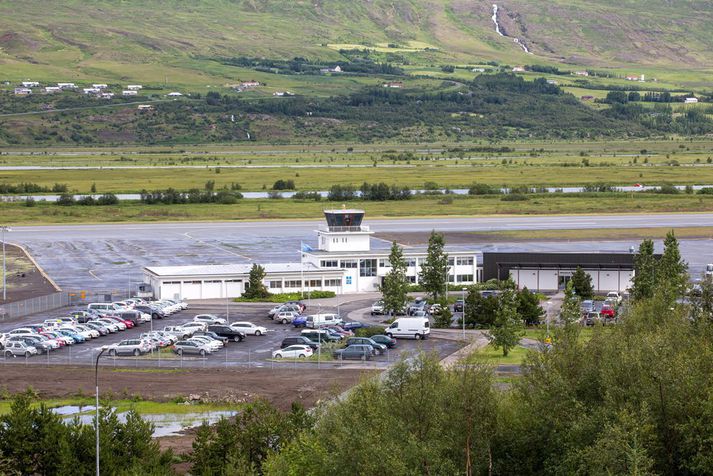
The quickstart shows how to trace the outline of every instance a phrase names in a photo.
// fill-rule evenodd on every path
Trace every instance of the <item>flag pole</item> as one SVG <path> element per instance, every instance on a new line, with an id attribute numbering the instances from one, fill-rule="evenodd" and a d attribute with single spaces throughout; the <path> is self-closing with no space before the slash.
<path id="1" fill-rule="evenodd" d="M 300 249 L 300 259 L 301 281 L 301 299 L 304 299 L 304 295 L 305 291 L 304 286 L 304 265 L 303 261 L 304 255 L 304 245 L 302 241 L 301 240 Z"/>

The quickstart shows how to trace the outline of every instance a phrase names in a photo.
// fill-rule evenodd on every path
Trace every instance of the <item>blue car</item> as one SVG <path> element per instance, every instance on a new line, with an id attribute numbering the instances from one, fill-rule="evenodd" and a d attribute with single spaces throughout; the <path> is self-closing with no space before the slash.
<path id="1" fill-rule="evenodd" d="M 300 316 L 295 317 L 292 321 L 293 326 L 296 328 L 305 328 L 307 320 L 306 316 L 304 316 L 300 315 Z"/>
<path id="2" fill-rule="evenodd" d="M 70 338 L 74 340 L 75 343 L 81 343 L 85 342 L 86 338 L 80 334 L 66 330 L 59 330 L 58 332 L 62 335 Z"/>
<path id="3" fill-rule="evenodd" d="M 360 328 L 367 327 L 368 326 L 363 323 L 358 321 L 352 321 L 348 322 L 344 322 L 344 323 L 340 325 L 343 329 L 348 330 L 352 330 Z"/>

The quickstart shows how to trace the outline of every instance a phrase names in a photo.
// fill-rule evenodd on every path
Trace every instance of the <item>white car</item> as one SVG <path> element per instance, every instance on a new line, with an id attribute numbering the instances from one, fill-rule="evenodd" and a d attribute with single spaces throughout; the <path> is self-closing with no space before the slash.
<path id="1" fill-rule="evenodd" d="M 202 345 L 206 346 L 214 352 L 222 348 L 223 346 L 222 342 L 220 342 L 209 337 L 203 336 L 194 336 L 190 338 L 189 337 L 188 341 L 198 342 Z"/>
<path id="2" fill-rule="evenodd" d="M 92 338 L 97 338 L 101 336 L 101 334 L 97 330 L 85 325 L 79 324 L 74 327 L 80 332 L 87 332 L 90 336 Z"/>
<path id="3" fill-rule="evenodd" d="M 305 358 L 309 357 L 313 355 L 313 351 L 311 347 L 306 345 L 293 345 L 287 347 L 283 349 L 278 349 L 272 353 L 272 357 L 276 359 L 285 358 Z"/>
<path id="4" fill-rule="evenodd" d="M 384 305 L 383 301 L 379 300 L 379 301 L 374 302 L 371 307 L 371 315 L 384 314 Z"/>
<path id="5" fill-rule="evenodd" d="M 198 314 L 193 319 L 194 322 L 199 322 L 204 323 L 208 325 L 212 325 L 217 324 L 223 325 L 226 323 L 226 319 L 218 317 L 214 315 L 210 314 Z"/>
<path id="6" fill-rule="evenodd" d="M 606 299 L 608 301 L 614 302 L 617 304 L 621 303 L 622 299 L 621 295 L 617 292 L 616 291 L 612 291 L 607 294 Z"/>
<path id="7" fill-rule="evenodd" d="M 208 326 L 208 324 L 204 322 L 196 321 L 192 321 L 179 326 L 185 329 L 191 330 L 193 334 L 194 333 L 198 331 L 206 331 Z"/>
<path id="8" fill-rule="evenodd" d="M 258 336 L 267 334 L 267 329 L 262 326 L 258 326 L 250 322 L 240 321 L 242 322 L 234 322 L 230 324 L 230 327 L 247 335 L 253 335 Z"/>
<path id="9" fill-rule="evenodd" d="M 276 322 L 283 324 L 291 323 L 299 314 L 293 311 L 282 311 L 275 314 L 273 318 Z"/>
<path id="10" fill-rule="evenodd" d="M 6 333 L 9 335 L 7 336 L 28 335 L 37 335 L 38 333 L 33 330 L 34 329 L 28 328 L 18 328 Z"/>
<path id="11" fill-rule="evenodd" d="M 96 321 L 102 324 L 111 329 L 115 329 L 115 331 L 121 331 L 126 330 L 126 326 L 123 322 L 115 321 L 111 319 L 106 318 L 102 318 L 97 320 Z"/>
<path id="12" fill-rule="evenodd" d="M 76 327 L 72 326 L 66 326 L 66 325 L 59 328 L 59 331 L 67 331 L 76 333 L 82 336 L 87 340 L 93 338 L 93 335 L 88 331 L 82 330 Z"/>

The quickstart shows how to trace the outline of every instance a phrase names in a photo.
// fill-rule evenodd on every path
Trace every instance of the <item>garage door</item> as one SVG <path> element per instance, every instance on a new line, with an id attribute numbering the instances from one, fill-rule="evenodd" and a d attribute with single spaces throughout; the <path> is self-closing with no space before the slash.
<path id="1" fill-rule="evenodd" d="M 201 291 L 202 281 L 184 281 L 182 285 L 182 299 L 201 299 Z"/>
<path id="2" fill-rule="evenodd" d="M 180 282 L 163 282 L 160 286 L 160 299 L 174 299 L 178 295 L 180 295 Z"/>
<path id="3" fill-rule="evenodd" d="M 203 286 L 202 299 L 220 298 L 223 297 L 223 282 L 219 280 L 207 280 L 203 282 Z"/>
<path id="4" fill-rule="evenodd" d="M 227 297 L 237 297 L 241 296 L 243 289 L 243 285 L 242 280 L 226 280 Z"/>

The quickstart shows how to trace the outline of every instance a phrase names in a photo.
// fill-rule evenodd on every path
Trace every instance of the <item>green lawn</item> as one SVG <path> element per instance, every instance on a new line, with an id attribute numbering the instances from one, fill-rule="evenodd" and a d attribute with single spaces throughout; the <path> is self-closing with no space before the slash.
<path id="1" fill-rule="evenodd" d="M 188 405 L 180 403 L 168 402 L 161 402 L 141 400 L 136 401 L 123 399 L 118 400 L 103 401 L 102 405 L 109 405 L 116 409 L 117 412 L 123 412 L 133 409 L 140 414 L 165 414 L 172 413 L 183 414 L 197 412 L 224 410 L 234 410 L 237 405 L 217 404 L 196 404 Z M 93 406 L 95 401 L 93 397 L 78 397 L 76 398 L 52 399 L 40 399 L 36 404 L 43 403 L 52 408 L 70 405 L 75 406 Z M 12 401 L 10 400 L 0 400 L 0 416 L 9 413 Z"/>
<path id="2" fill-rule="evenodd" d="M 503 356 L 503 353 L 502 349 L 495 349 L 491 344 L 467 357 L 466 362 L 482 362 L 496 366 L 503 365 L 521 365 L 529 350 L 519 345 L 509 351 L 508 356 Z"/>

